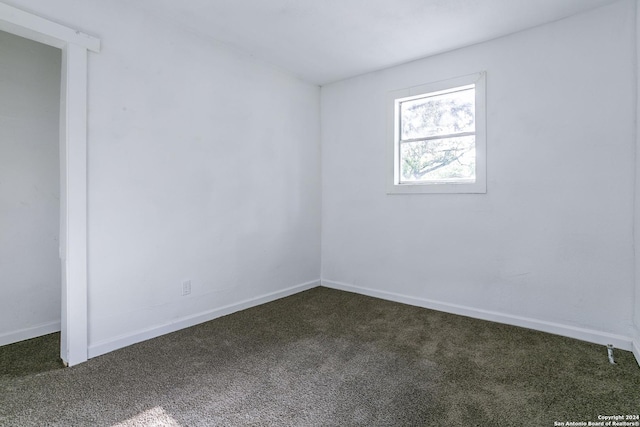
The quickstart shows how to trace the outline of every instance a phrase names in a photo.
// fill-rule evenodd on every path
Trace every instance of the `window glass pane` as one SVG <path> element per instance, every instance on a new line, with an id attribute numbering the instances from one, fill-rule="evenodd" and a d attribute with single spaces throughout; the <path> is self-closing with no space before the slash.
<path id="1" fill-rule="evenodd" d="M 464 132 L 475 132 L 475 88 L 468 89 L 406 101 L 400 103 L 400 120 L 401 140 L 429 137 Z"/>
<path id="2" fill-rule="evenodd" d="M 475 136 L 466 136 L 400 143 L 401 182 L 416 182 L 421 181 L 444 182 L 471 182 L 475 181 L 476 154 L 475 149 Z"/>

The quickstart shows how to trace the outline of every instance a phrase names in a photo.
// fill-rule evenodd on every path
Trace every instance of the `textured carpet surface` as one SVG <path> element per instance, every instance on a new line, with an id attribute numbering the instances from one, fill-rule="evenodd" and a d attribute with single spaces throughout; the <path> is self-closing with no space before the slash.
<path id="1" fill-rule="evenodd" d="M 598 421 L 598 415 L 640 414 L 640 370 L 631 353 L 616 349 L 617 365 L 608 364 L 605 347 L 543 333 L 467 318 L 323 288 L 318 288 L 116 351 L 71 368 L 62 368 L 57 358 L 60 335 L 55 334 L 0 348 L 0 426 L 187 426 L 282 425 L 309 426 L 553 426 L 555 422 Z"/>

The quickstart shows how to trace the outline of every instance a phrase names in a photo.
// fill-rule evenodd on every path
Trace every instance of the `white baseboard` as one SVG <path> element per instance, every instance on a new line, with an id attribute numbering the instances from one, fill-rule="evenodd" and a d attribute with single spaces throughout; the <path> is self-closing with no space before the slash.
<path id="1" fill-rule="evenodd" d="M 485 320 L 522 327 L 603 345 L 612 344 L 615 348 L 630 351 L 634 348 L 631 337 L 629 337 L 583 328 L 551 322 L 465 306 L 409 296 L 351 285 L 345 283 L 327 280 L 322 280 L 322 286 L 326 287 L 365 295 L 424 308 Z M 640 363 L 640 354 L 637 344 L 634 351 Z"/>
<path id="2" fill-rule="evenodd" d="M 640 338 L 639 338 L 633 342 L 633 350 L 632 350 L 638 364 L 640 367 Z"/>
<path id="3" fill-rule="evenodd" d="M 95 343 L 90 345 L 88 351 L 88 357 L 93 358 L 127 346 L 186 328 L 246 309 L 276 300 L 282 298 L 316 287 L 320 285 L 320 280 L 315 280 L 285 289 L 215 309 L 178 319 L 174 321 L 142 330 L 137 331 L 111 339 Z"/>
<path id="4" fill-rule="evenodd" d="M 0 346 L 2 346 L 25 340 L 34 338 L 56 332 L 61 330 L 61 321 L 56 321 L 19 330 L 6 333 L 0 334 Z"/>

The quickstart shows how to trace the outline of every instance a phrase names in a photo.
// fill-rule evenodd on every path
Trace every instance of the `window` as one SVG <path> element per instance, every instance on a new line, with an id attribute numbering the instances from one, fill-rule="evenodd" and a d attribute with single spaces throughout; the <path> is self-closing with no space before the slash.
<path id="1" fill-rule="evenodd" d="M 485 72 L 392 92 L 389 96 L 389 110 L 388 139 L 391 153 L 388 182 L 388 193 L 486 193 L 485 87 Z"/>

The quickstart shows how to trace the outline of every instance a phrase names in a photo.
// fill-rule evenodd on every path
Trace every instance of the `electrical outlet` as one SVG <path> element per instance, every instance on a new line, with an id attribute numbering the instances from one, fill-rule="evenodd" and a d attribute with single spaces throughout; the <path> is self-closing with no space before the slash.
<path id="1" fill-rule="evenodd" d="M 182 295 L 185 296 L 190 294 L 191 292 L 191 280 L 184 280 L 182 284 Z"/>

